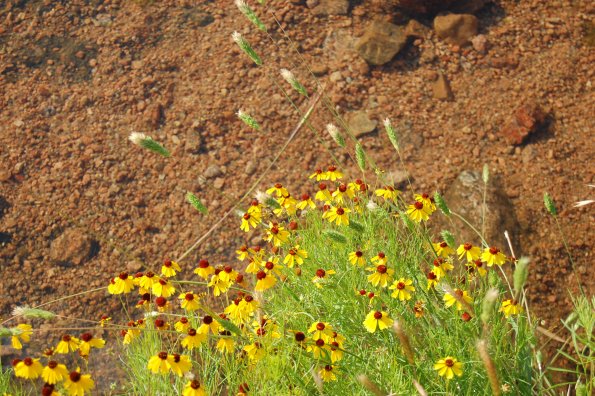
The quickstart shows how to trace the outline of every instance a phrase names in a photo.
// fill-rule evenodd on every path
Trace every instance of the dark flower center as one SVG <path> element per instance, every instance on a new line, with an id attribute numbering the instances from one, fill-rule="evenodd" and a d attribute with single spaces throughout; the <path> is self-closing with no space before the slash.
<path id="1" fill-rule="evenodd" d="M 71 380 L 73 382 L 78 382 L 81 378 L 81 374 L 79 372 L 75 371 L 74 371 L 69 374 L 70 381 Z"/>
<path id="2" fill-rule="evenodd" d="M 469 250 L 472 248 L 472 244 L 468 243 L 465 243 L 463 246 L 464 250 L 468 251 Z"/>
<path id="3" fill-rule="evenodd" d="M 200 389 L 200 382 L 198 380 L 194 380 L 190 383 L 190 387 L 193 389 Z"/>
<path id="4" fill-rule="evenodd" d="M 267 275 L 266 274 L 263 270 L 260 270 L 257 274 L 256 276 L 258 280 L 262 280 L 266 278 Z"/>
<path id="5" fill-rule="evenodd" d="M 210 325 L 213 321 L 213 318 L 211 316 L 207 315 L 203 318 L 203 323 L 208 324 L 206 325 Z"/>
<path id="6" fill-rule="evenodd" d="M 185 300 L 190 301 L 194 300 L 194 296 L 193 293 L 186 293 L 185 298 Z"/>
<path id="7" fill-rule="evenodd" d="M 398 282 L 397 285 L 397 289 L 401 290 L 405 288 L 405 283 L 403 282 Z"/>
<path id="8" fill-rule="evenodd" d="M 377 311 L 374 314 L 374 318 L 378 320 L 380 320 L 382 317 L 383 316 L 381 312 Z"/>
<path id="9" fill-rule="evenodd" d="M 28 357 L 23 360 L 24 365 L 31 366 L 33 363 L 34 362 L 32 358 Z"/>
<path id="10" fill-rule="evenodd" d="M 48 366 L 51 370 L 52 369 L 56 368 L 58 364 L 57 362 L 53 360 L 48 362 Z"/>
<path id="11" fill-rule="evenodd" d="M 164 297 L 160 296 L 155 299 L 155 302 L 158 307 L 162 307 L 166 305 L 167 304 L 167 300 Z"/>
<path id="12" fill-rule="evenodd" d="M 451 359 L 446 359 L 445 361 L 445 365 L 448 367 L 450 367 L 454 366 L 454 361 Z"/>
<path id="13" fill-rule="evenodd" d="M 324 278 L 326 274 L 325 270 L 321 269 L 318 269 L 316 272 L 316 276 L 320 278 Z"/>
<path id="14" fill-rule="evenodd" d="M 381 274 L 385 274 L 387 271 L 387 267 L 384 265 L 381 265 L 377 266 L 377 272 Z"/>
<path id="15" fill-rule="evenodd" d="M 418 201 L 417 200 L 414 204 L 415 209 L 419 210 L 423 209 L 423 203 Z"/>
<path id="16" fill-rule="evenodd" d="M 119 278 L 122 280 L 124 280 L 128 279 L 128 274 L 125 272 L 119 274 Z"/>
<path id="17" fill-rule="evenodd" d="M 295 335 L 295 339 L 297 342 L 301 342 L 305 340 L 305 334 L 302 332 L 297 332 Z"/>
<path id="18" fill-rule="evenodd" d="M 323 331 L 325 328 L 326 327 L 324 323 L 320 322 L 318 324 L 317 322 L 316 329 L 319 331 Z"/>
<path id="19" fill-rule="evenodd" d="M 91 333 L 85 333 L 81 335 L 81 339 L 86 342 L 87 342 L 91 341 L 93 337 Z"/>
<path id="20" fill-rule="evenodd" d="M 199 267 L 201 268 L 205 268 L 209 267 L 209 263 L 208 261 L 203 259 L 199 261 Z"/>
<path id="21" fill-rule="evenodd" d="M 494 247 L 491 247 L 489 250 L 490 254 L 495 255 L 499 253 L 499 249 Z"/>

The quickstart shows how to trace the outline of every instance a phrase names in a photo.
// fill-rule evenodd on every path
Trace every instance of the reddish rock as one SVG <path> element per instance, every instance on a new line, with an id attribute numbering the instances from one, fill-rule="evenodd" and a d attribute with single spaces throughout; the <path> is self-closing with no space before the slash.
<path id="1" fill-rule="evenodd" d="M 80 229 L 68 229 L 55 239 L 52 242 L 50 248 L 50 258 L 58 262 L 65 263 L 69 263 L 77 265 L 84 263 L 92 256 L 95 242 Z"/>
<path id="2" fill-rule="evenodd" d="M 545 121 L 547 115 L 539 105 L 535 103 L 526 103 L 516 110 L 512 118 L 501 131 L 502 134 L 510 144 L 517 145 L 521 144 L 526 139 L 528 135 L 536 131 Z"/>

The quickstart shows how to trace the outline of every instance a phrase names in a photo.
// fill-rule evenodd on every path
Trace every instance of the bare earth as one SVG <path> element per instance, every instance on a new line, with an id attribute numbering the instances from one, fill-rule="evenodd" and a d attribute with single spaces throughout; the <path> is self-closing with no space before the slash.
<path id="1" fill-rule="evenodd" d="M 404 49 L 385 66 L 369 66 L 352 47 L 374 18 L 403 25 L 410 19 L 391 7 L 377 7 L 375 2 L 359 2 L 345 15 L 315 15 L 305 2 L 269 1 L 267 8 L 252 4 L 269 28 L 269 37 L 244 19 L 230 1 L 33 1 L 0 1 L 0 317 L 5 318 L 16 305 L 35 305 L 59 297 L 105 286 L 111 277 L 124 270 L 130 273 L 159 266 L 164 258 L 177 258 L 220 218 L 263 173 L 283 145 L 301 116 L 288 102 L 278 85 L 288 88 L 279 75 L 280 67 L 291 69 L 312 93 L 316 83 L 305 67 L 313 69 L 332 107 L 341 115 L 363 110 L 378 127 L 358 139 L 380 169 L 397 174 L 410 173 L 414 192 L 446 191 L 463 170 L 481 170 L 485 162 L 512 204 L 508 212 L 518 220 L 518 229 L 510 230 L 520 255 L 532 257 L 528 296 L 543 327 L 557 333 L 571 306 L 569 291 L 577 292 L 579 277 L 588 293 L 593 294 L 594 205 L 573 209 L 573 202 L 595 197 L 593 164 L 595 51 L 593 45 L 595 6 L 589 1 L 499 0 L 475 12 L 486 45 L 458 46 L 446 43 L 432 31 L 432 17 L 416 16 L 426 27 L 420 37 L 410 37 Z M 303 128 L 259 185 L 260 191 L 276 181 L 285 184 L 296 195 L 315 190 L 307 177 L 314 169 L 332 164 L 334 155 L 350 177 L 363 177 L 346 151 L 337 148 L 323 128 L 334 119 L 322 102 L 311 119 L 313 129 Z M 239 232 L 239 219 L 233 214 L 180 265 L 190 271 L 200 258 L 234 264 L 234 248 L 260 242 L 260 236 Z M 118 301 L 102 290 L 49 306 L 64 315 L 89 319 L 120 310 Z M 512 143 L 505 127 L 525 103 L 539 108 L 545 118 L 521 144 Z M 132 130 L 148 134 L 172 150 L 172 159 L 161 158 L 132 145 L 127 139 Z M 547 190 L 557 202 L 561 227 L 568 240 L 576 271 L 572 268 L 553 219 L 545 213 L 542 196 Z M 401 128 L 404 170 L 381 127 L 386 116 Z M 240 31 L 263 57 L 264 67 L 256 67 L 237 47 L 230 37 L 233 31 Z M 452 100 L 436 99 L 432 86 L 442 72 L 452 89 Z M 240 108 L 254 116 L 264 128 L 259 132 L 248 129 L 234 114 Z M 198 195 L 210 211 L 207 216 L 200 215 L 184 200 L 187 190 Z M 290 96 L 304 112 L 309 102 L 291 91 Z M 402 182 L 406 197 L 411 198 L 411 190 Z"/>

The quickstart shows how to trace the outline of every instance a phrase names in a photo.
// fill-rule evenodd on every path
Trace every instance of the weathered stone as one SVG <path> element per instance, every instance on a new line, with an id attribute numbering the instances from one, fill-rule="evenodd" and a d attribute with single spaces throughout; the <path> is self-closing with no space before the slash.
<path id="1" fill-rule="evenodd" d="M 505 137 L 509 144 L 518 145 L 522 143 L 526 139 L 528 135 L 536 131 L 539 127 L 543 125 L 546 119 L 547 115 L 539 105 L 535 103 L 526 103 L 518 108 L 515 112 L 512 118 L 503 128 L 500 133 Z"/>
<path id="2" fill-rule="evenodd" d="M 347 114 L 345 118 L 349 127 L 350 131 L 356 138 L 369 133 L 373 132 L 376 128 L 378 122 L 375 120 L 370 120 L 366 112 L 364 111 L 356 111 Z"/>
<path id="3" fill-rule="evenodd" d="M 362 58 L 372 65 L 382 65 L 388 63 L 405 45 L 408 38 L 401 27 L 390 23 L 379 21 L 374 21 L 369 25 L 364 34 L 355 44 L 355 48 Z"/>
<path id="4" fill-rule="evenodd" d="M 346 15 L 349 10 L 349 0 L 320 0 L 312 3 L 318 3 L 312 7 L 312 12 L 317 15 Z"/>
<path id="5" fill-rule="evenodd" d="M 464 218 L 481 233 L 483 228 L 484 238 L 489 245 L 497 247 L 508 255 L 510 254 L 506 240 L 504 236 L 504 231 L 508 231 L 517 255 L 520 251 L 517 243 L 519 236 L 519 227 L 514 208 L 498 178 L 492 175 L 489 181 L 486 192 L 485 219 L 482 226 L 484 191 L 484 186 L 480 172 L 467 170 L 460 173 L 444 194 L 444 198 L 449 208 Z M 435 216 L 437 221 L 433 228 L 437 232 L 441 229 L 449 229 L 454 235 L 458 235 L 457 243 L 464 243 L 469 242 L 479 246 L 481 241 L 478 235 L 471 228 L 458 218 L 451 216 L 452 223 L 440 216 Z"/>
<path id="6" fill-rule="evenodd" d="M 474 15 L 466 14 L 448 14 L 450 15 L 438 16 L 434 19 L 434 28 L 438 37 L 450 43 L 460 46 L 469 43 L 472 38 L 477 35 L 478 29 L 478 20 Z"/>
<path id="7" fill-rule="evenodd" d="M 413 180 L 410 174 L 406 170 L 402 169 L 397 169 L 386 173 L 386 180 L 393 183 L 393 187 L 400 190 L 404 190 L 408 183 Z"/>
<path id="8" fill-rule="evenodd" d="M 450 100 L 454 98 L 449 82 L 445 75 L 439 72 L 438 78 L 432 83 L 432 87 L 433 97 L 440 100 Z"/>
<path id="9" fill-rule="evenodd" d="M 96 249 L 97 244 L 92 238 L 85 234 L 82 230 L 73 228 L 65 231 L 62 234 L 52 241 L 50 248 L 50 257 L 51 259 L 61 263 L 69 263 L 79 265 L 90 259 Z"/>
<path id="10" fill-rule="evenodd" d="M 409 20 L 409 21 L 405 27 L 404 32 L 406 36 L 420 37 L 421 38 L 425 37 L 430 31 L 430 29 L 421 23 L 414 19 Z"/>
<path id="11" fill-rule="evenodd" d="M 222 175 L 223 173 L 221 169 L 218 165 L 214 164 L 207 167 L 203 174 L 206 178 L 210 179 L 215 178 Z"/>

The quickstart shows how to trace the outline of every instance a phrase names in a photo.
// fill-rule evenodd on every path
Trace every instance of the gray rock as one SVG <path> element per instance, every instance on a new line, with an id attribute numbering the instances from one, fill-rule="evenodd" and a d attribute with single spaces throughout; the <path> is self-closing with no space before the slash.
<path id="1" fill-rule="evenodd" d="M 350 113 L 346 114 L 345 118 L 349 127 L 350 131 L 356 138 L 366 134 L 374 131 L 378 123 L 376 120 L 370 120 L 366 112 L 364 111 L 355 111 Z"/>
<path id="2" fill-rule="evenodd" d="M 221 169 L 218 165 L 214 164 L 207 167 L 203 174 L 207 179 L 210 179 L 215 178 L 222 175 L 223 173 Z"/>
<path id="3" fill-rule="evenodd" d="M 503 232 L 507 230 L 513 242 L 516 256 L 520 256 L 518 241 L 519 235 L 519 226 L 513 205 L 505 193 L 503 187 L 497 177 L 491 174 L 486 193 L 486 202 L 484 232 L 484 238 L 490 246 L 495 246 L 510 256 L 508 245 Z M 484 186 L 480 172 L 474 171 L 462 171 L 444 194 L 444 198 L 449 208 L 462 216 L 481 232 L 482 228 L 482 213 Z M 479 245 L 481 241 L 477 234 L 461 221 L 455 217 L 451 215 L 455 230 L 443 216 L 435 216 L 442 229 L 447 228 L 457 236 L 457 243 L 463 243 L 468 242 Z"/>
<path id="4" fill-rule="evenodd" d="M 355 48 L 359 55 L 369 63 L 373 65 L 382 65 L 387 63 L 405 46 L 407 39 L 404 29 L 396 25 L 390 23 L 379 21 L 374 21 L 369 25 L 364 34 L 355 44 Z"/>
<path id="5" fill-rule="evenodd" d="M 413 179 L 410 174 L 406 170 L 402 169 L 396 169 L 391 171 L 387 172 L 386 177 L 386 182 L 392 182 L 394 187 L 400 190 L 404 190 L 408 184 L 408 180 L 412 181 Z"/>
<path id="6" fill-rule="evenodd" d="M 450 15 L 438 16 L 434 19 L 434 29 L 439 37 L 450 43 L 460 46 L 469 43 L 472 38 L 477 35 L 478 29 L 478 20 L 474 15 L 466 14 L 448 14 Z"/>
<path id="7" fill-rule="evenodd" d="M 50 248 L 50 258 L 56 262 L 73 264 L 78 265 L 82 264 L 92 257 L 93 253 L 97 250 L 97 242 L 83 232 L 82 230 L 73 228 L 65 231 L 62 234 L 52 241 Z"/>

